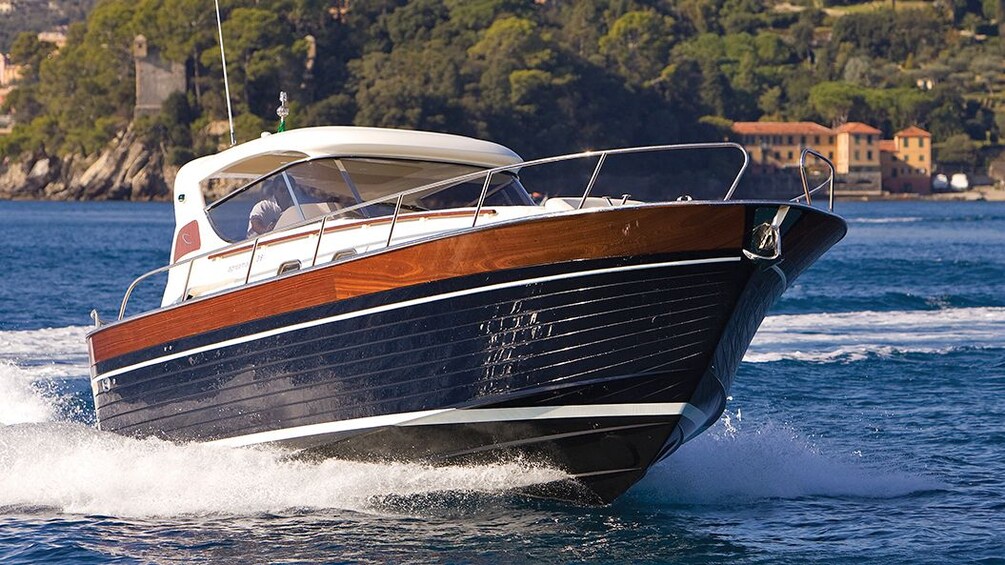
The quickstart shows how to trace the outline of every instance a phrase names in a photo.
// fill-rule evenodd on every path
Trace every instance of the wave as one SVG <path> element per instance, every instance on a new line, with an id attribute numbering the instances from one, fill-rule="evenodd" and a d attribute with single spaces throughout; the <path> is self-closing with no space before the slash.
<path id="1" fill-rule="evenodd" d="M 54 418 L 57 412 L 55 399 L 45 384 L 36 380 L 36 376 L 25 371 L 10 361 L 0 360 L 0 425 L 50 421 Z"/>
<path id="2" fill-rule="evenodd" d="M 919 217 L 881 217 L 877 218 L 855 218 L 847 220 L 849 224 L 882 224 L 905 223 L 913 223 L 925 221 L 925 218 Z"/>
<path id="3" fill-rule="evenodd" d="M 628 495 L 628 501 L 650 503 L 710 505 L 744 503 L 765 499 L 792 499 L 814 496 L 821 497 L 896 498 L 945 488 L 944 484 L 935 479 L 902 470 L 878 467 L 863 460 L 860 453 L 837 454 L 824 452 L 792 429 L 769 421 L 752 425 L 741 424 L 739 414 L 727 411 L 717 424 L 650 471 L 647 475 Z"/>
<path id="4" fill-rule="evenodd" d="M 88 378 L 89 370 L 85 335 L 90 328 L 85 326 L 72 326 L 67 327 L 32 330 L 0 331 L 0 362 L 5 361 L 16 364 L 26 374 L 37 379 L 78 378 Z M 0 369 L 0 380 L 4 372 Z"/>
<path id="5" fill-rule="evenodd" d="M 60 357 L 64 356 L 71 357 L 81 355 L 86 356 L 86 350 L 85 335 L 91 328 L 87 326 L 71 326 L 67 327 L 6 331 L 0 332 L 0 357 L 37 355 L 41 350 L 50 355 Z"/>
<path id="6" fill-rule="evenodd" d="M 80 407 L 76 406 L 72 394 L 62 385 L 62 381 L 85 381 L 89 376 L 88 361 L 84 336 L 88 328 L 77 326 L 58 328 L 0 332 L 0 425 L 67 420 L 78 416 L 80 420 L 90 420 L 80 413 Z"/>
<path id="7" fill-rule="evenodd" d="M 42 423 L 0 427 L 0 508 L 45 508 L 73 514 L 138 517 L 194 515 L 249 515 L 311 509 L 343 509 L 366 511 L 382 506 L 387 496 L 409 497 L 448 492 L 503 493 L 509 489 L 566 478 L 561 471 L 518 462 L 458 467 L 440 467 L 403 463 L 366 463 L 336 460 L 309 462 L 291 459 L 287 451 L 276 449 L 245 449 L 193 444 L 175 444 L 155 439 L 135 439 L 95 430 L 79 424 Z"/>
<path id="8" fill-rule="evenodd" d="M 872 356 L 886 357 L 906 353 L 929 353 L 940 354 L 963 349 L 990 349 L 1005 348 L 1005 307 L 978 307 L 935 310 L 898 311 L 870 311 L 782 315 L 770 316 L 764 320 L 744 358 L 748 362 L 768 362 L 784 360 L 827 362 L 838 360 L 855 361 Z"/>

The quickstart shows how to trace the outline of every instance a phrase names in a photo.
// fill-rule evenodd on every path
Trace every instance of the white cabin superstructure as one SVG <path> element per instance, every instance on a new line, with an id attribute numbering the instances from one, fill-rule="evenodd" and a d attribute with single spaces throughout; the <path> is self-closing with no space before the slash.
<path id="1" fill-rule="evenodd" d="M 322 237 L 316 222 L 305 222 L 334 211 L 409 189 L 479 170 L 518 165 L 522 160 L 515 152 L 499 144 L 455 135 L 403 130 L 340 126 L 301 128 L 263 137 L 187 163 L 177 173 L 173 197 L 176 224 L 171 254 L 172 264 L 199 255 L 187 268 L 171 269 L 162 302 L 163 307 L 189 298 L 274 276 L 284 269 L 293 270 L 325 260 L 362 253 L 387 243 L 391 222 L 374 218 L 389 215 L 388 211 L 331 217 L 324 232 L 341 231 L 340 237 Z M 274 229 L 289 227 L 280 235 L 257 238 L 232 229 L 228 235 L 215 226 L 210 211 L 225 200 L 236 201 L 238 193 L 247 192 L 249 197 L 253 186 L 298 164 L 305 163 L 304 174 L 288 174 L 292 182 L 337 183 L 340 187 L 320 187 L 311 202 L 296 202 L 296 211 L 287 210 Z M 395 224 L 395 240 L 406 240 L 470 225 L 472 209 L 462 216 L 424 207 L 402 215 Z M 490 221 L 543 212 L 527 198 L 518 206 L 482 211 L 479 221 Z M 372 169 L 381 164 L 392 167 L 397 163 L 427 164 L 415 170 L 413 181 L 397 166 L 385 187 L 380 185 L 379 172 Z M 219 182 L 237 189 L 208 205 L 206 192 Z M 348 188 L 349 201 L 337 205 L 324 195 Z M 354 174 L 370 176 L 366 193 L 359 192 L 360 181 L 353 181 Z M 348 160 L 367 162 L 368 170 L 351 172 Z M 318 176 L 321 160 L 335 162 Z M 237 244 L 248 239 L 248 245 Z"/>

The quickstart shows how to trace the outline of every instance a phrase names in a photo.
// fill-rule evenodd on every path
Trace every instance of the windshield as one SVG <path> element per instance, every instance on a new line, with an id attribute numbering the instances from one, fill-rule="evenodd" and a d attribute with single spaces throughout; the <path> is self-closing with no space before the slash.
<path id="1" fill-rule="evenodd" d="M 324 158 L 296 164 L 241 188 L 208 206 L 207 212 L 214 229 L 223 239 L 232 242 L 259 236 L 270 231 L 322 216 L 359 204 L 387 197 L 414 188 L 480 171 L 481 167 L 426 161 L 362 158 Z M 417 192 L 405 196 L 402 203 L 402 212 L 438 210 L 476 206 L 484 184 L 484 177 L 469 181 Z M 535 205 L 514 173 L 505 172 L 493 174 L 485 202 L 487 206 Z M 394 214 L 395 200 L 389 200 L 352 211 L 339 217 L 369 218 Z"/>

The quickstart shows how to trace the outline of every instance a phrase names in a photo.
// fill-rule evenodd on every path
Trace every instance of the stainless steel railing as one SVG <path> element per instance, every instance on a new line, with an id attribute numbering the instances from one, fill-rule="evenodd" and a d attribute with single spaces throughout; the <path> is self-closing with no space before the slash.
<path id="1" fill-rule="evenodd" d="M 331 219 L 376 205 L 395 201 L 394 212 L 390 222 L 385 248 L 391 246 L 396 225 L 399 220 L 404 198 L 413 194 L 441 189 L 484 178 L 482 189 L 474 208 L 471 226 L 453 231 L 475 228 L 486 199 L 493 175 L 524 170 L 533 167 L 573 160 L 597 157 L 598 161 L 584 190 L 576 209 L 581 209 L 585 206 L 603 167 L 609 156 L 651 152 L 720 149 L 733 149 L 740 152 L 743 160 L 723 198 L 724 202 L 730 200 L 749 164 L 749 155 L 742 145 L 731 142 L 711 142 L 650 146 L 587 152 L 551 157 L 488 169 L 428 184 L 346 207 L 312 219 L 272 232 L 258 236 L 252 241 L 248 265 L 243 284 L 248 284 L 251 278 L 256 253 L 264 237 L 266 244 L 276 234 L 299 229 L 318 222 L 317 240 L 310 266 L 316 266 L 327 224 Z M 131 294 L 139 284 L 152 276 L 188 265 L 184 287 L 181 294 L 182 299 L 188 296 L 194 262 L 200 259 L 238 249 L 249 244 L 246 240 L 223 248 L 211 250 L 150 271 L 135 279 L 127 289 L 119 308 L 118 319 L 123 320 Z M 805 197 L 808 203 L 811 194 L 820 189 L 822 185 L 811 190 L 807 187 L 803 162 L 806 154 L 811 153 L 827 162 L 831 168 L 831 201 L 833 201 L 833 165 L 817 152 L 805 149 L 799 161 L 803 176 L 804 194 L 796 199 Z M 320 159 L 340 158 L 333 155 L 306 159 L 285 165 L 282 170 L 303 162 Z"/>
<path id="2" fill-rule="evenodd" d="M 805 198 L 806 205 L 812 205 L 811 195 L 817 192 L 826 185 L 829 186 L 828 211 L 833 212 L 834 206 L 834 190 L 835 168 L 832 162 L 820 153 L 810 148 L 804 148 L 801 152 L 799 160 L 799 171 L 804 194 L 792 199 L 793 203 Z M 830 171 L 827 179 L 812 189 L 809 188 L 806 160 L 807 155 L 811 155 L 824 162 Z"/>

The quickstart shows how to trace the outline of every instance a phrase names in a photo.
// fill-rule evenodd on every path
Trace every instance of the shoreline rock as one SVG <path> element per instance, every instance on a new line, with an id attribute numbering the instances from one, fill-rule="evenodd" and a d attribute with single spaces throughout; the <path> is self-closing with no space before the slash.
<path id="1" fill-rule="evenodd" d="M 164 201 L 169 200 L 177 167 L 165 165 L 164 149 L 147 147 L 131 126 L 120 133 L 99 153 L 88 156 L 76 153 L 60 157 L 41 151 L 20 159 L 13 159 L 0 166 L 0 199 L 23 200 L 101 200 Z"/>

